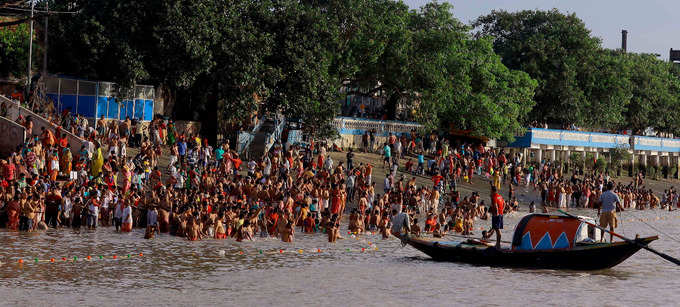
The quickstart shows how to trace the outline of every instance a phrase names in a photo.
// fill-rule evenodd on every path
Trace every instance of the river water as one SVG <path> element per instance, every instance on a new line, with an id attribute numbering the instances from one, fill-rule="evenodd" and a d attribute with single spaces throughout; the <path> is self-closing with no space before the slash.
<path id="1" fill-rule="evenodd" d="M 309 235 L 297 234 L 295 243 L 290 244 L 274 239 L 258 239 L 254 242 L 240 243 L 229 240 L 208 240 L 192 242 L 162 234 L 151 240 L 144 240 L 140 229 L 128 234 L 115 234 L 112 228 L 100 228 L 96 232 L 64 230 L 51 230 L 41 233 L 0 232 L 0 262 L 0 296 L 2 305 L 120 305 L 128 303 L 139 305 L 243 305 L 247 306 L 286 305 L 407 305 L 430 306 L 473 305 L 577 305 L 581 306 L 622 305 L 677 305 L 680 295 L 675 294 L 680 287 L 679 268 L 646 251 L 641 251 L 620 265 L 608 270 L 588 272 L 494 268 L 432 261 L 425 255 L 410 247 L 402 248 L 397 239 L 383 240 L 376 234 L 353 238 L 347 234 L 335 244 L 328 244 L 324 234 Z M 623 212 L 623 225 L 617 230 L 629 236 L 659 234 L 661 239 L 652 243 L 651 247 L 678 257 L 680 253 L 680 243 L 633 219 L 648 219 L 647 223 L 674 238 L 680 238 L 680 212 L 648 211 Z M 504 237 L 508 241 L 521 214 L 507 216 Z M 487 222 L 479 222 L 476 226 L 488 226 Z M 581 211 L 586 215 L 593 215 L 593 211 Z"/>

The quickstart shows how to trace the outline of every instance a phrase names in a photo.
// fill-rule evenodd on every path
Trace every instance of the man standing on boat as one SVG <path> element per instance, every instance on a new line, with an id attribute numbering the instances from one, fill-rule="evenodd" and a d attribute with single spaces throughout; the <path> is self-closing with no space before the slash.
<path id="1" fill-rule="evenodd" d="M 600 218 L 600 226 L 604 228 L 610 226 L 610 242 L 614 241 L 613 240 L 613 234 L 611 234 L 617 226 L 616 208 L 619 208 L 619 210 L 623 211 L 623 208 L 621 206 L 621 201 L 619 197 L 614 191 L 614 182 L 611 181 L 606 184 L 606 190 L 600 197 L 601 206 L 598 210 L 598 214 Z M 601 242 L 604 238 L 604 232 L 601 236 Z"/>
<path id="2" fill-rule="evenodd" d="M 497 241 L 496 244 L 496 248 L 500 250 L 501 236 L 501 229 L 503 229 L 503 215 L 505 203 L 503 198 L 498 192 L 496 187 L 492 185 L 491 190 L 491 202 L 490 209 L 492 216 L 492 226 L 491 230 L 483 234 L 483 239 L 489 239 L 494 231 L 495 232 Z"/>

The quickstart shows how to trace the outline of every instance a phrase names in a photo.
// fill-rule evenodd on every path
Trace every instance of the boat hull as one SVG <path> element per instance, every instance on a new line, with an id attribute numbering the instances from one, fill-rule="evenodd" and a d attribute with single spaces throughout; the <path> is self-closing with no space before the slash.
<path id="1" fill-rule="evenodd" d="M 641 249 L 640 245 L 630 242 L 617 242 L 610 244 L 596 244 L 576 247 L 569 249 L 536 250 L 528 251 L 516 251 L 503 249 L 499 250 L 495 248 L 482 245 L 454 245 L 441 243 L 437 241 L 414 238 L 403 238 L 406 243 L 428 255 L 437 261 L 459 262 L 479 265 L 530 268 L 576 270 L 598 270 L 610 268 L 621 263 Z M 646 245 L 659 238 L 656 236 L 640 238 L 634 240 L 639 244 Z"/>

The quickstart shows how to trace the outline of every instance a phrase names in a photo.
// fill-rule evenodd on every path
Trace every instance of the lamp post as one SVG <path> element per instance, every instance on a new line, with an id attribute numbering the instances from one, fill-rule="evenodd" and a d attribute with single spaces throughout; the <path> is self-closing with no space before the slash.
<path id="1" fill-rule="evenodd" d="M 32 42 L 34 26 L 33 18 L 34 16 L 34 11 L 35 1 L 33 0 L 31 2 L 31 13 L 30 26 L 29 47 L 28 65 L 27 70 L 27 90 L 26 88 L 27 94 L 30 90 L 31 77 L 32 55 Z"/>
<path id="2" fill-rule="evenodd" d="M 45 4 L 46 11 L 45 22 L 44 37 L 44 41 L 43 64 L 43 68 L 42 75 L 45 79 L 46 78 L 47 72 L 47 61 L 48 39 L 48 30 L 49 8 L 49 1 L 46 1 Z"/>

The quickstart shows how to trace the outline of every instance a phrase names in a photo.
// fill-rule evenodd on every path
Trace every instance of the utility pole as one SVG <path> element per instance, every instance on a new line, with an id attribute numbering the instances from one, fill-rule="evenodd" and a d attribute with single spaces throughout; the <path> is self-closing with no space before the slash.
<path id="1" fill-rule="evenodd" d="M 43 78 L 46 78 L 47 72 L 47 60 L 48 40 L 48 26 L 49 6 L 49 1 L 45 1 L 46 12 L 47 11 L 45 18 L 44 40 L 44 44 L 43 65 L 43 70 L 42 74 Z"/>
<path id="2" fill-rule="evenodd" d="M 33 0 L 31 2 L 31 15 L 30 26 L 29 47 L 28 65 L 27 72 L 27 83 L 26 81 L 27 87 L 26 89 L 27 95 L 30 91 L 31 76 L 32 56 L 33 31 L 34 25 L 33 19 L 34 15 L 34 11 L 35 1 Z"/>

